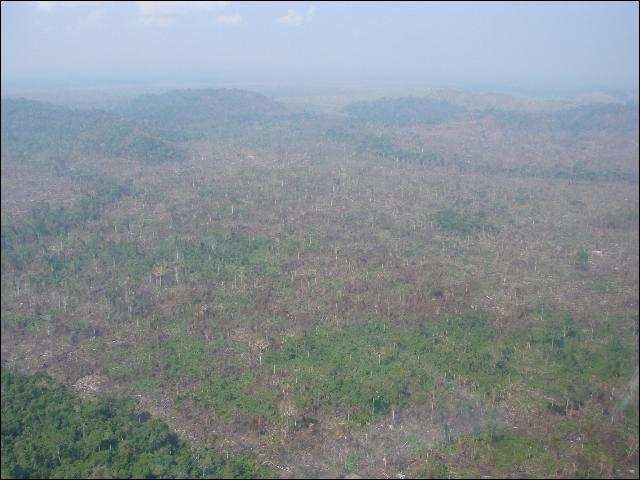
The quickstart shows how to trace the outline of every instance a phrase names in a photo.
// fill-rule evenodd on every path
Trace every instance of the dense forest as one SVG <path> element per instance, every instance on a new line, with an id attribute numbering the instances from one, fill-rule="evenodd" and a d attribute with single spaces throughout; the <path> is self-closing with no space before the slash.
<path id="1" fill-rule="evenodd" d="M 55 155 L 58 159 L 70 156 L 74 153 L 92 155 L 113 156 L 153 163 L 179 159 L 181 155 L 181 151 L 171 144 L 138 128 L 135 124 L 116 115 L 97 110 L 92 111 L 64 108 L 41 102 L 19 99 L 9 99 L 2 102 L 2 133 L 3 155 L 21 163 L 30 162 L 35 158 L 44 155 L 48 157 Z"/>
<path id="2" fill-rule="evenodd" d="M 136 411 L 133 401 L 105 396 L 84 402 L 48 377 L 40 373 L 30 376 L 2 370 L 2 478 L 260 478 L 273 476 L 270 471 L 247 458 L 238 457 L 226 459 L 209 451 L 193 451 L 163 422 L 150 416 L 148 412 Z"/>
<path id="3" fill-rule="evenodd" d="M 325 105 L 322 98 L 275 98 L 244 90 L 190 89 L 135 96 L 107 109 L 87 109 L 18 98 L 2 98 L 2 478 L 131 477 L 439 477 L 638 477 L 638 105 L 630 103 L 557 103 L 529 101 L 529 109 L 508 98 L 489 107 L 482 95 L 380 96 Z"/>

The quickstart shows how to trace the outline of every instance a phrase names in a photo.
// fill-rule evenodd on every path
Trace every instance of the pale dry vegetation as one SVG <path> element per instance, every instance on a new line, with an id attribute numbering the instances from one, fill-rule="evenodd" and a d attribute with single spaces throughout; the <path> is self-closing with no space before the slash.
<path id="1" fill-rule="evenodd" d="M 510 136 L 487 120 L 458 120 L 427 127 L 417 124 L 404 129 L 323 118 L 318 125 L 335 125 L 352 136 L 331 137 L 311 119 L 290 120 L 277 108 L 277 117 L 215 135 L 199 124 L 199 137 L 179 142 L 183 159 L 158 163 L 113 158 L 109 163 L 69 160 L 71 173 L 87 162 L 86 176 L 54 175 L 28 176 L 29 164 L 18 166 L 9 154 L 3 155 L 2 364 L 28 371 L 45 371 L 69 386 L 92 374 L 100 378 L 101 389 L 139 397 L 141 406 L 196 443 L 232 453 L 250 452 L 280 476 L 476 476 L 635 477 L 638 469 L 638 184 L 628 178 L 600 176 L 613 168 L 637 174 L 638 143 L 627 136 L 569 144 L 544 134 Z M 431 163 L 365 148 L 360 139 L 373 131 L 392 138 L 398 152 L 429 150 L 443 160 Z M 582 158 L 597 175 L 589 179 L 571 169 Z M 549 175 L 546 169 L 559 163 L 570 170 L 568 176 Z M 507 171 L 510 164 L 529 165 L 530 171 Z M 48 201 L 51 207 L 32 206 L 30 199 Z M 460 166 L 461 156 L 474 168 Z"/>

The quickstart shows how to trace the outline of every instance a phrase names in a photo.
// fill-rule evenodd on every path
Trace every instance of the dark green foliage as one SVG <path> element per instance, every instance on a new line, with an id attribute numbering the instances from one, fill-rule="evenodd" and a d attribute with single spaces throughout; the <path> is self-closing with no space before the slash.
<path id="1" fill-rule="evenodd" d="M 243 120 L 259 118 L 284 112 L 284 107 L 278 103 L 258 93 L 240 90 L 214 89 L 202 90 L 178 90 L 160 94 L 153 94 L 143 95 L 135 98 L 119 109 L 122 113 L 138 119 L 159 122 L 167 120 L 179 123 L 195 123 L 213 120 L 222 123 L 232 120 Z"/>
<path id="2" fill-rule="evenodd" d="M 638 137 L 638 105 L 593 104 L 547 112 L 497 111 L 487 111 L 477 114 L 479 118 L 489 119 L 506 132 L 521 134 L 525 132 L 532 136 L 539 135 L 550 137 L 556 141 L 574 143 L 581 140 L 593 141 L 594 135 L 600 136 L 607 135 L 614 137 Z M 481 170 L 487 173 L 499 173 L 527 177 L 554 178 L 575 181 L 604 182 L 624 182 L 635 183 L 639 180 L 637 170 L 608 164 L 604 162 L 586 162 L 583 158 L 569 162 L 559 162 L 554 165 L 546 165 L 531 163 L 507 166 L 486 166 Z M 479 167 L 466 164 L 465 168 L 477 172 Z M 637 163 L 637 154 L 632 157 L 628 161 Z"/>
<path id="3" fill-rule="evenodd" d="M 355 409 L 353 419 L 362 424 L 388 411 L 391 405 L 404 405 L 410 393 L 409 382 L 412 376 L 420 377 L 420 373 L 415 369 L 415 361 L 410 366 L 406 363 L 410 355 L 402 348 L 391 352 L 392 339 L 398 336 L 386 332 L 387 326 L 379 323 L 366 326 L 348 327 L 336 332 L 322 332 L 306 335 L 298 340 L 287 341 L 281 351 L 272 351 L 266 358 L 267 363 L 275 366 L 276 372 L 285 369 L 296 389 L 296 401 L 305 409 L 315 408 L 328 405 L 335 408 Z"/>
<path id="4" fill-rule="evenodd" d="M 203 234 L 198 241 L 186 242 L 182 250 L 184 257 L 184 264 L 187 271 L 202 276 L 214 276 L 213 272 L 232 273 L 236 270 L 241 269 L 247 273 L 263 274 L 273 272 L 274 268 L 273 255 L 275 245 L 271 239 L 260 236 L 249 236 L 232 232 L 227 232 L 217 229 L 210 229 Z"/>
<path id="5" fill-rule="evenodd" d="M 224 368 L 222 364 L 212 362 L 214 350 L 219 344 L 209 345 L 200 339 L 178 334 L 172 338 L 157 344 L 149 344 L 141 351 L 142 367 L 141 384 L 154 389 L 160 379 L 164 389 L 169 385 L 175 385 L 179 393 L 177 399 L 178 403 L 189 400 L 212 411 L 216 416 L 228 419 L 235 415 L 261 416 L 265 418 L 275 418 L 277 411 L 274 401 L 276 393 L 256 385 L 253 372 L 249 371 L 241 374 Z M 155 380 L 150 384 L 145 384 L 145 379 L 151 377 Z"/>
<path id="6" fill-rule="evenodd" d="M 39 244 L 46 238 L 65 234 L 88 221 L 97 219 L 102 213 L 105 207 L 125 196 L 133 194 L 134 190 L 131 181 L 122 182 L 113 178 L 105 177 L 95 181 L 94 189 L 83 194 L 75 204 L 69 207 L 64 207 L 60 205 L 52 205 L 47 202 L 41 202 L 34 205 L 21 219 L 8 218 L 3 222 L 1 235 L 2 249 L 2 264 L 7 263 L 19 269 L 25 266 L 28 259 L 32 259 L 33 254 L 36 250 L 32 244 Z M 54 257 L 48 256 L 49 260 L 56 261 Z"/>
<path id="7" fill-rule="evenodd" d="M 328 141 L 337 142 L 355 149 L 359 152 L 390 160 L 395 160 L 399 162 L 426 165 L 434 165 L 441 166 L 445 163 L 443 158 L 437 153 L 422 148 L 421 151 L 411 151 L 396 145 L 389 136 L 373 134 L 363 134 L 354 129 L 342 128 L 330 128 L 325 132 L 324 136 Z"/>
<path id="8" fill-rule="evenodd" d="M 498 472 L 508 473 L 519 470 L 524 470 L 529 475 L 536 477 L 547 477 L 552 475 L 555 470 L 557 462 L 556 458 L 548 452 L 543 441 L 539 439 L 521 434 L 503 430 L 498 430 L 493 433 L 486 432 L 475 436 L 464 436 L 448 449 L 449 452 L 468 451 L 474 452 L 474 458 L 467 459 L 471 464 L 481 459 L 483 463 L 488 463 Z"/>
<path id="9" fill-rule="evenodd" d="M 551 113 L 547 117 L 553 129 L 563 131 L 570 135 L 584 135 L 592 133 L 612 132 L 637 133 L 639 120 L 638 105 L 608 104 L 594 104 L 581 106 L 571 109 L 566 109 Z"/>
<path id="10" fill-rule="evenodd" d="M 483 114 L 490 114 L 501 127 L 531 130 L 549 130 L 557 135 L 572 136 L 578 136 L 604 132 L 617 133 L 633 133 L 638 131 L 638 106 L 631 104 L 624 105 L 612 104 L 591 104 L 548 112 L 489 111 Z"/>
<path id="11" fill-rule="evenodd" d="M 378 135 L 366 135 L 358 139 L 360 151 L 370 152 L 378 156 L 385 157 L 395 157 L 395 154 L 399 153 L 400 151 L 389 138 Z"/>
<path id="12" fill-rule="evenodd" d="M 181 150 L 160 138 L 154 137 L 143 131 L 132 123 L 111 113 L 98 110 L 83 110 L 66 108 L 46 103 L 22 99 L 2 99 L 2 151 L 5 158 L 28 163 L 39 162 L 40 156 L 53 161 L 62 174 L 72 158 L 82 153 L 99 154 L 105 156 L 112 156 L 152 163 L 181 160 L 184 154 Z"/>
<path id="13" fill-rule="evenodd" d="M 600 381 L 617 381 L 631 374 L 635 354 L 629 341 L 601 332 L 602 342 L 594 342 L 579 332 L 571 316 L 548 313 L 545 322 L 536 328 L 517 330 L 505 336 L 499 336 L 486 316 L 474 312 L 438 322 L 425 321 L 418 329 L 400 328 L 380 322 L 349 326 L 336 330 L 318 330 L 298 338 L 286 338 L 281 350 L 270 351 L 265 357 L 270 366 L 286 376 L 296 393 L 296 400 L 303 409 L 313 409 L 325 406 L 349 411 L 353 420 L 363 424 L 390 411 L 393 406 L 400 408 L 408 403 L 411 397 L 424 398 L 440 380 L 447 379 L 444 385 L 455 392 L 455 380 L 470 385 L 478 392 L 494 396 L 509 382 L 519 381 L 540 391 L 548 398 L 553 397 L 561 415 L 568 409 L 579 409 L 596 391 L 594 386 Z"/>
<path id="14" fill-rule="evenodd" d="M 43 323 L 43 319 L 39 316 L 18 313 L 2 312 L 1 321 L 2 330 L 9 329 L 17 331 L 26 330 L 32 332 L 37 332 Z"/>
<path id="15" fill-rule="evenodd" d="M 110 397 L 100 397 L 94 400 L 82 401 L 49 378 L 41 374 L 26 376 L 2 369 L 2 478 L 186 478 L 260 478 L 271 475 L 269 471 L 258 465 L 251 458 L 239 457 L 228 460 L 212 452 L 195 452 L 162 422 L 136 412 L 134 402 Z"/>
<path id="16" fill-rule="evenodd" d="M 99 138 L 93 139 L 90 145 L 97 145 L 97 149 L 104 154 L 108 156 L 119 157 L 134 160 L 138 160 L 147 163 L 161 163 L 171 161 L 178 161 L 184 158 L 184 152 L 167 142 L 128 126 L 124 125 L 115 125 L 114 127 L 99 133 Z"/>
<path id="17" fill-rule="evenodd" d="M 640 217 L 638 208 L 630 206 L 617 211 L 610 211 L 603 215 L 601 217 L 597 223 L 598 228 L 617 230 L 638 230 Z"/>
<path id="18" fill-rule="evenodd" d="M 415 474 L 415 478 L 424 479 L 436 479 L 451 478 L 450 468 L 447 464 L 437 459 L 430 459 L 425 462 L 425 464 L 418 469 Z"/>
<path id="19" fill-rule="evenodd" d="M 84 131 L 92 129 L 101 121 L 101 114 L 94 111 L 83 111 L 75 112 L 66 108 L 42 102 L 23 99 L 10 99 L 1 100 L 2 140 L 2 152 L 23 161 L 30 161 L 33 155 L 44 150 L 53 149 L 58 156 L 63 151 L 67 156 L 73 147 L 74 140 L 82 135 Z"/>
<path id="20" fill-rule="evenodd" d="M 112 238 L 104 233 L 112 233 L 117 226 L 79 236 L 78 227 L 102 217 L 105 207 L 123 198 L 140 194 L 130 183 L 121 183 L 107 177 L 71 206 L 53 206 L 47 203 L 36 204 L 27 214 L 19 218 L 3 217 L 2 234 L 2 264 L 23 271 L 27 270 L 31 281 L 36 284 L 59 284 L 64 280 L 89 277 L 96 283 L 140 282 L 146 275 L 152 275 L 158 266 L 163 266 L 166 272 L 161 284 L 167 286 L 176 282 L 176 272 L 182 283 L 216 279 L 233 279 L 237 276 L 268 275 L 277 271 L 278 257 L 286 259 L 292 244 L 300 251 L 311 249 L 308 242 L 300 242 L 292 237 L 285 238 L 279 245 L 267 237 L 257 235 L 253 236 L 219 229 L 206 229 L 194 238 L 185 239 L 178 235 L 171 235 L 148 246 L 138 238 Z M 122 225 L 122 231 L 127 231 L 128 225 Z"/>
<path id="21" fill-rule="evenodd" d="M 479 233 L 497 233 L 498 227 L 487 219 L 487 215 L 483 212 L 473 213 L 461 213 L 451 208 L 444 208 L 436 213 L 434 219 L 439 228 L 446 232 L 464 236 L 467 235 L 475 235 Z"/>
<path id="22" fill-rule="evenodd" d="M 285 108 L 280 104 L 260 94 L 241 90 L 212 89 L 202 90 L 181 90 L 158 94 L 143 95 L 135 98 L 118 109 L 119 113 L 143 125 L 151 131 L 166 138 L 174 140 L 208 137 L 227 137 L 233 131 L 244 131 L 247 126 L 256 123 L 269 121 L 286 113 Z"/>
<path id="23" fill-rule="evenodd" d="M 497 367 L 493 359 L 496 355 L 495 333 L 483 316 L 472 314 L 438 323 L 425 322 L 419 329 L 401 329 L 382 322 L 375 322 L 347 327 L 334 331 L 319 330 L 297 339 L 286 340 L 281 351 L 272 351 L 264 358 L 279 371 L 285 371 L 296 392 L 296 399 L 302 407 L 307 409 L 325 406 L 351 411 L 353 420 L 363 424 L 390 411 L 392 407 L 397 409 L 405 406 L 412 395 L 425 396 L 440 379 L 465 378 L 481 389 L 491 389 L 503 382 L 510 370 L 510 366 Z"/>
<path id="24" fill-rule="evenodd" d="M 513 333 L 513 339 L 517 350 L 529 352 L 527 356 L 517 362 L 519 370 L 529 372 L 524 378 L 529 385 L 545 394 L 546 398 L 545 403 L 549 411 L 561 415 L 566 415 L 569 411 L 581 409 L 590 399 L 604 394 L 602 387 L 604 381 L 614 385 L 630 377 L 637 362 L 637 352 L 631 340 L 613 331 L 609 323 L 593 333 L 580 330 L 570 314 L 546 311 L 544 320 L 534 327 Z"/>
<path id="25" fill-rule="evenodd" d="M 575 181 L 604 182 L 620 182 L 637 183 L 638 179 L 637 174 L 629 171 L 617 170 L 605 165 L 601 166 L 596 169 L 586 166 L 582 161 L 577 161 L 571 166 L 558 165 L 550 166 L 545 166 L 530 164 L 494 167 L 484 166 L 480 168 L 476 166 L 463 164 L 459 165 L 462 169 L 472 171 L 481 171 L 487 174 L 503 174 L 513 176 L 539 178 L 551 178 Z"/>
<path id="26" fill-rule="evenodd" d="M 588 270 L 589 266 L 589 255 L 584 247 L 580 247 L 576 254 L 575 258 L 576 266 L 581 270 Z"/>

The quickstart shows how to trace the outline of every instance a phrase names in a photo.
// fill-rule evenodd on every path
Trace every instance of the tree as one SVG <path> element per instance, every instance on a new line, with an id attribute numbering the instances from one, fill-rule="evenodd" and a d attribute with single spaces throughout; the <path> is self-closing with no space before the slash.
<path id="1" fill-rule="evenodd" d="M 589 269 L 589 255 L 584 247 L 580 247 L 580 248 L 577 252 L 575 257 L 576 265 L 579 269 L 585 271 Z"/>

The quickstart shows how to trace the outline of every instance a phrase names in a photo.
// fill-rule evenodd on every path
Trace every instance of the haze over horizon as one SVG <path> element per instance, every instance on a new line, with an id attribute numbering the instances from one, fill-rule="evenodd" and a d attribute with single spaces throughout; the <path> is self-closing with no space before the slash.
<path id="1" fill-rule="evenodd" d="M 2 7 L 2 93 L 21 87 L 92 86 L 112 84 L 178 83 L 288 85 L 400 85 L 449 86 L 506 91 L 585 91 L 592 90 L 638 92 L 638 3 L 626 2 L 599 2 L 542 4 L 393 2 L 364 4 L 303 2 L 121 2 L 3 2 Z"/>

